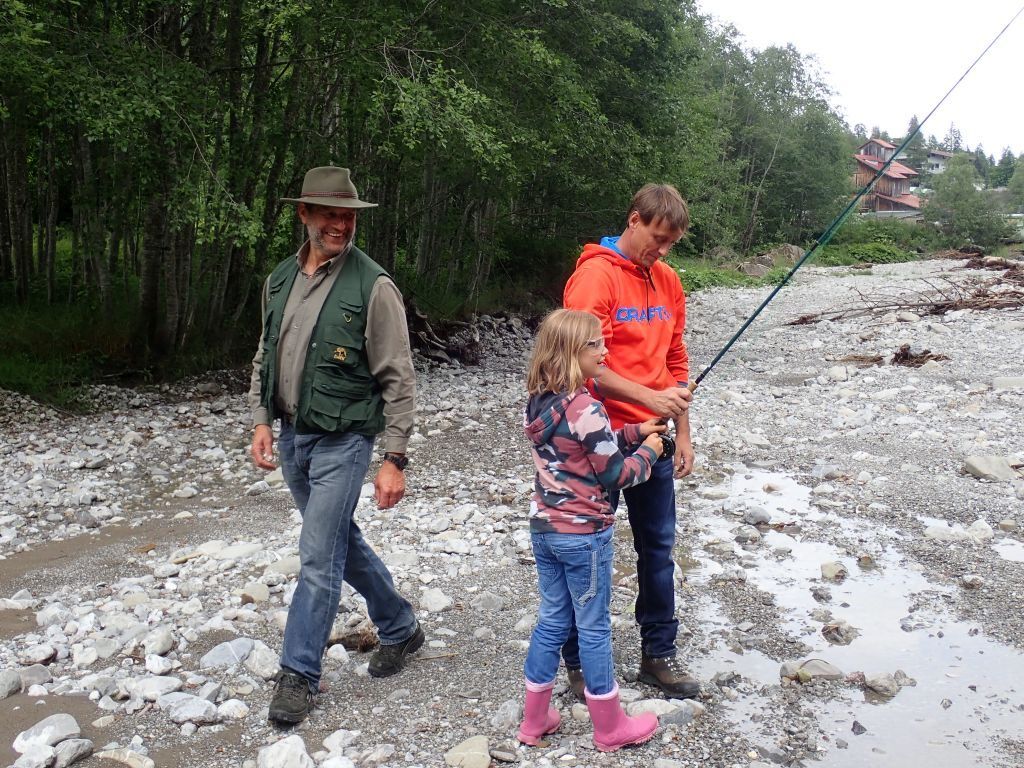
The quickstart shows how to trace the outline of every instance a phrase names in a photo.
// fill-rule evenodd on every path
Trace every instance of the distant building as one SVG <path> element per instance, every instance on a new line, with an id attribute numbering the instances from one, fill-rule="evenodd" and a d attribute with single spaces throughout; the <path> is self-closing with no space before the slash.
<path id="1" fill-rule="evenodd" d="M 941 150 L 930 150 L 928 154 L 927 163 L 927 170 L 932 174 L 940 174 L 946 170 L 949 160 L 953 157 L 952 153 Z"/>
<path id="2" fill-rule="evenodd" d="M 898 213 L 906 215 L 914 215 L 920 211 L 920 198 L 910 193 L 912 183 L 918 176 L 917 171 L 894 160 L 862 202 L 865 210 L 877 213 Z M 854 157 L 857 163 L 854 179 L 855 186 L 861 188 L 870 182 L 878 172 L 893 156 L 896 146 L 881 139 L 873 138 L 861 145 Z"/>

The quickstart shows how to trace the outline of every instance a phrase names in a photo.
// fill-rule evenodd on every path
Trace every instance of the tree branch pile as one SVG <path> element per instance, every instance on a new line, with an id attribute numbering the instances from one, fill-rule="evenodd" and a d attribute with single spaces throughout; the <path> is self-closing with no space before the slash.
<path id="1" fill-rule="evenodd" d="M 1008 267 L 1000 277 L 980 281 L 975 278 L 961 283 L 945 277 L 926 281 L 928 288 L 899 294 L 871 293 L 858 292 L 859 301 L 832 311 L 803 315 L 787 324 L 802 325 L 820 322 L 862 317 L 878 318 L 891 313 L 910 312 L 920 317 L 944 315 L 949 312 L 961 310 L 1004 310 L 1024 307 L 1024 264 L 1006 261 Z M 985 270 L 1004 268 L 984 266 Z"/>

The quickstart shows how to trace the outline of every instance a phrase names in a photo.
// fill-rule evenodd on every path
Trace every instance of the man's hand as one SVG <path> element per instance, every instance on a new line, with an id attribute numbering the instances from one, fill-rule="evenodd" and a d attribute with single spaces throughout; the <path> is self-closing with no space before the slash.
<path id="1" fill-rule="evenodd" d="M 269 425 L 257 425 L 254 430 L 253 439 L 250 451 L 253 461 L 258 468 L 266 470 L 272 470 L 276 469 L 276 465 L 272 463 L 273 457 L 273 443 L 274 441 L 272 429 Z"/>
<path id="2" fill-rule="evenodd" d="M 405 491 L 405 480 L 403 471 L 398 469 L 391 461 L 382 461 L 381 465 L 376 474 L 374 481 L 374 497 L 379 509 L 387 509 L 392 507 L 403 498 Z"/>
<path id="3" fill-rule="evenodd" d="M 689 407 L 693 394 L 685 387 L 671 387 L 661 390 L 651 390 L 646 405 L 648 409 L 660 415 L 665 418 L 681 416 Z"/>
<path id="4" fill-rule="evenodd" d="M 676 451 L 674 459 L 674 477 L 681 478 L 686 476 L 693 472 L 695 457 L 691 442 L 688 435 L 684 436 L 677 433 L 676 440 Z"/>

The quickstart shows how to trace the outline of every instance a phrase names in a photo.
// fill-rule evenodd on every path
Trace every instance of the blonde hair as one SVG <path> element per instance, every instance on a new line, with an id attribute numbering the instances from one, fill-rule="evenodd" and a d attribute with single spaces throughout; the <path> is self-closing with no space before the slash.
<path id="1" fill-rule="evenodd" d="M 601 326 L 597 317 L 585 311 L 557 309 L 547 315 L 540 325 L 528 368 L 527 389 L 530 395 L 552 392 L 574 391 L 584 384 L 585 379 L 579 364 L 579 354 L 585 347 L 587 341 L 601 336 Z"/>
<path id="2" fill-rule="evenodd" d="M 634 196 L 627 214 L 627 220 L 633 211 L 637 211 L 643 223 L 647 226 L 653 220 L 663 220 L 673 227 L 685 233 L 689 226 L 689 212 L 687 204 L 677 189 L 673 185 L 649 183 L 642 187 Z"/>

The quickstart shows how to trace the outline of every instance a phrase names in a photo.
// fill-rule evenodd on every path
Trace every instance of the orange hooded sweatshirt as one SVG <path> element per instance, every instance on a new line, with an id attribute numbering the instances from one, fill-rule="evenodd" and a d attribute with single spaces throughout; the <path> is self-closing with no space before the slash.
<path id="1" fill-rule="evenodd" d="M 609 369 L 636 383 L 658 390 L 687 383 L 689 377 L 688 356 L 683 336 L 685 325 L 685 297 L 679 277 L 671 267 L 658 260 L 649 272 L 631 261 L 613 248 L 618 238 L 604 238 L 601 244 L 586 244 L 577 262 L 575 270 L 565 287 L 563 303 L 566 308 L 591 312 L 599 318 L 608 353 L 605 364 Z M 614 429 L 621 429 L 625 424 L 641 422 L 657 415 L 638 405 L 604 398 L 594 382 L 587 383 L 592 394 L 604 403 Z"/>

